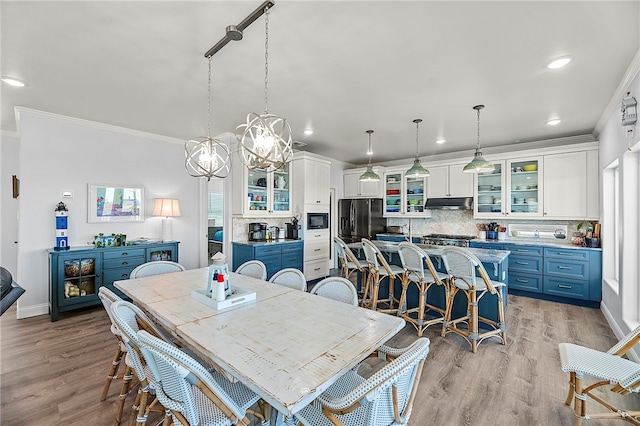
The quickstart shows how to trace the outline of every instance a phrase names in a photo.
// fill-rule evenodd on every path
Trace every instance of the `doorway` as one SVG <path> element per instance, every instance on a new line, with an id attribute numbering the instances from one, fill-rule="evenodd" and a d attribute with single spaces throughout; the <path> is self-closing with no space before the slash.
<path id="1" fill-rule="evenodd" d="M 207 201 L 208 255 L 208 264 L 211 264 L 211 257 L 219 252 L 223 253 L 224 226 L 225 208 L 224 185 L 224 180 L 215 178 L 208 181 L 207 196 Z"/>

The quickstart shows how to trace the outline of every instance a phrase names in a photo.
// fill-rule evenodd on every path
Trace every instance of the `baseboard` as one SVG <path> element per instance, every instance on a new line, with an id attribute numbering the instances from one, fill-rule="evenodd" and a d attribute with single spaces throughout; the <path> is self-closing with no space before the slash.
<path id="1" fill-rule="evenodd" d="M 22 319 L 26 318 L 40 315 L 49 314 L 49 308 L 48 303 L 36 305 L 32 305 L 27 307 L 21 307 L 19 302 L 16 313 L 16 319 Z"/>
<path id="2" fill-rule="evenodd" d="M 606 305 L 604 301 L 600 304 L 600 308 L 604 316 L 618 340 L 622 339 L 627 333 L 626 333 L 621 329 L 609 310 Z M 640 355 L 636 349 L 631 349 L 627 354 L 628 358 L 636 362 L 640 363 Z"/>

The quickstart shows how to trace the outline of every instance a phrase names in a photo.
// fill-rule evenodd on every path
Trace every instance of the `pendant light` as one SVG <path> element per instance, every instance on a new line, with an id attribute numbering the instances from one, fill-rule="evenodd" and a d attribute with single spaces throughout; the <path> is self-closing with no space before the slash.
<path id="1" fill-rule="evenodd" d="M 463 172 L 470 173 L 490 173 L 495 170 L 495 166 L 491 163 L 485 159 L 484 159 L 480 150 L 480 110 L 484 108 L 484 105 L 477 105 L 472 108 L 477 111 L 477 145 L 476 150 L 474 154 L 474 158 L 463 168 Z"/>
<path id="2" fill-rule="evenodd" d="M 430 171 L 422 166 L 419 158 L 418 139 L 419 125 L 422 121 L 422 119 L 416 119 L 412 121 L 416 124 L 416 154 L 413 165 L 410 169 L 405 172 L 405 176 L 409 178 L 413 178 L 417 179 L 426 177 L 430 176 Z"/>
<path id="3" fill-rule="evenodd" d="M 220 178 L 225 178 L 229 175 L 231 163 L 230 152 L 226 144 L 217 139 L 211 138 L 210 132 L 211 92 L 211 57 L 209 57 L 208 74 L 208 100 L 207 123 L 207 136 L 195 138 L 190 140 L 185 143 L 185 168 L 188 174 L 194 177 L 206 177 L 208 181 L 213 177 Z"/>
<path id="4" fill-rule="evenodd" d="M 249 169 L 259 169 L 268 172 L 283 169 L 293 158 L 291 129 L 285 118 L 268 113 L 268 39 L 269 7 L 268 3 L 265 7 L 265 49 L 264 112 L 260 115 L 253 113 L 247 114 L 247 123 L 237 126 L 238 139 L 240 143 L 241 157 L 243 161 Z"/>
<path id="5" fill-rule="evenodd" d="M 379 175 L 374 172 L 372 166 L 371 161 L 371 157 L 373 153 L 372 149 L 371 140 L 371 135 L 375 130 L 367 130 L 366 132 L 369 136 L 369 143 L 368 148 L 367 155 L 369 155 L 369 162 L 366 171 L 359 177 L 359 181 L 372 182 L 376 182 L 380 181 Z"/>

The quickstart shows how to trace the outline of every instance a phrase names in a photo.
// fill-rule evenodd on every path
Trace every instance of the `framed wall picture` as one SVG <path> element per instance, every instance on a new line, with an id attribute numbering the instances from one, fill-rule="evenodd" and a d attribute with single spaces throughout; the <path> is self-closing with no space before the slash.
<path id="1" fill-rule="evenodd" d="M 144 221 L 144 187 L 140 186 L 99 184 L 88 184 L 88 223 L 116 222 L 137 222 Z"/>

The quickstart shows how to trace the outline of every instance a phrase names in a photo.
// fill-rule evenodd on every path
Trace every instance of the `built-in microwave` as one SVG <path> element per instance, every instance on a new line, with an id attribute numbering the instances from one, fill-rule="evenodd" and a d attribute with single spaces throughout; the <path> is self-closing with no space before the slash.
<path id="1" fill-rule="evenodd" d="M 306 229 L 329 229 L 329 213 L 307 213 L 307 225 Z"/>

